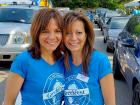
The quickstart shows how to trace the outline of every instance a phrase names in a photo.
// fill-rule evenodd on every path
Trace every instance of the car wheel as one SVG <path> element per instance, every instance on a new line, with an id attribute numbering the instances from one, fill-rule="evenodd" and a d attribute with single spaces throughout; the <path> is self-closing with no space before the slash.
<path id="1" fill-rule="evenodd" d="M 102 29 L 102 34 L 104 37 L 104 31 Z"/>
<path id="2" fill-rule="evenodd" d="M 100 28 L 100 25 L 98 23 L 98 28 Z"/>
<path id="3" fill-rule="evenodd" d="M 0 61 L 0 65 L 2 65 L 0 67 L 9 68 L 11 67 L 12 61 L 8 61 L 4 62 L 5 61 Z"/>
<path id="4" fill-rule="evenodd" d="M 101 31 L 102 33 L 103 29 L 101 26 Z"/>
<path id="5" fill-rule="evenodd" d="M 111 49 L 107 46 L 106 50 L 107 52 L 111 52 Z"/>
<path id="6" fill-rule="evenodd" d="M 119 80 L 123 79 L 123 76 L 120 71 L 120 66 L 115 53 L 114 52 L 113 59 L 113 74 L 115 79 Z"/>
<path id="7" fill-rule="evenodd" d="M 132 105 L 140 105 L 140 84 L 138 82 L 134 88 L 133 92 Z"/>
<path id="8" fill-rule="evenodd" d="M 105 36 L 103 42 L 106 43 L 106 41 Z"/>

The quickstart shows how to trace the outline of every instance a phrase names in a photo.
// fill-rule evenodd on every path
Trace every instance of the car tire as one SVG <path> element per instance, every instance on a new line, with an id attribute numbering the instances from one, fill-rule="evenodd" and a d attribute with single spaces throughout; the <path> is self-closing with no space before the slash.
<path id="1" fill-rule="evenodd" d="M 104 36 L 103 42 L 106 43 L 106 40 Z"/>
<path id="2" fill-rule="evenodd" d="M 137 83 L 134 88 L 133 92 L 132 105 L 140 105 L 140 83 Z"/>
<path id="3" fill-rule="evenodd" d="M 101 31 L 102 33 L 103 29 L 101 26 Z"/>
<path id="4" fill-rule="evenodd" d="M 100 28 L 99 22 L 98 24 L 98 28 Z"/>
<path id="5" fill-rule="evenodd" d="M 104 36 L 104 31 L 102 31 L 102 35 Z"/>
<path id="6" fill-rule="evenodd" d="M 12 61 L 8 61 L 4 62 L 5 61 L 0 61 L 0 65 L 2 65 L 0 67 L 9 68 L 11 67 Z"/>
<path id="7" fill-rule="evenodd" d="M 121 71 L 120 65 L 116 56 L 116 53 L 114 53 L 113 58 L 113 74 L 115 79 L 120 80 L 124 79 L 122 74 L 121 73 L 120 69 Z"/>
<path id="8" fill-rule="evenodd" d="M 97 21 L 94 21 L 95 24 L 97 24 Z"/>
<path id="9" fill-rule="evenodd" d="M 112 51 L 107 45 L 106 50 L 107 52 L 111 52 Z"/>

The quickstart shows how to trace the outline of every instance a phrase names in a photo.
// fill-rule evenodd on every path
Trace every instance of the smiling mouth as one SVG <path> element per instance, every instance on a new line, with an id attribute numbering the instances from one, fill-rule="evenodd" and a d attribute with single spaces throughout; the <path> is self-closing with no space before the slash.
<path id="1" fill-rule="evenodd" d="M 70 43 L 71 46 L 75 46 L 79 44 L 77 43 Z"/>
<path id="2" fill-rule="evenodd" d="M 70 44 L 68 45 L 72 48 L 77 48 L 78 46 L 78 44 Z"/>
<path id="3" fill-rule="evenodd" d="M 59 42 L 56 41 L 54 42 L 46 42 L 47 44 L 51 45 L 55 45 Z"/>
<path id="4" fill-rule="evenodd" d="M 49 43 L 47 44 L 53 45 L 56 43 Z"/>

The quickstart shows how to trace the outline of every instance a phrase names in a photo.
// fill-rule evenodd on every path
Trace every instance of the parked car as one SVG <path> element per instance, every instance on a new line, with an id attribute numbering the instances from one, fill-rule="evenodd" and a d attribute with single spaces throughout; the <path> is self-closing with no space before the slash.
<path id="1" fill-rule="evenodd" d="M 96 25 L 99 19 L 98 15 L 94 15 L 94 22 Z"/>
<path id="2" fill-rule="evenodd" d="M 101 30 L 102 32 L 104 27 L 104 26 L 108 20 L 112 17 L 119 16 L 120 16 L 122 15 L 118 13 L 118 12 L 110 10 L 109 10 L 107 11 L 106 11 L 102 17 L 101 21 L 99 22 Z M 103 32 L 103 34 L 104 34 L 104 33 Z"/>
<path id="3" fill-rule="evenodd" d="M 63 16 L 67 13 L 73 10 L 69 10 L 71 9 L 68 7 L 55 7 L 57 8 L 53 8 L 56 9 L 58 12 L 59 10 L 59 13 Z"/>
<path id="4" fill-rule="evenodd" d="M 85 17 L 86 15 L 92 23 L 93 21 L 94 15 L 92 11 L 86 11 L 85 13 Z"/>
<path id="5" fill-rule="evenodd" d="M 130 18 L 131 17 L 125 16 L 123 17 L 119 16 L 118 17 L 114 17 L 110 18 L 106 24 L 106 28 L 105 26 L 103 30 L 104 34 L 104 41 L 103 39 L 104 43 L 108 42 L 107 43 L 106 51 L 109 52 L 114 51 L 114 47 L 116 43 L 116 41 L 120 32 L 122 32 L 123 29 L 127 23 Z"/>
<path id="6" fill-rule="evenodd" d="M 102 30 L 101 26 L 102 28 L 102 26 L 104 14 L 108 11 L 111 11 L 105 8 L 102 9 L 101 9 L 98 15 L 99 18 L 97 24 L 100 29 L 101 27 L 101 30 Z"/>
<path id="7" fill-rule="evenodd" d="M 133 92 L 132 105 L 140 105 L 140 15 L 136 15 L 132 17 L 131 17 L 127 24 L 123 30 L 119 35 L 116 45 L 113 60 L 113 70 L 114 78 L 117 79 L 121 79 L 123 76 L 128 84 L 128 85 Z"/>
<path id="8" fill-rule="evenodd" d="M 26 5 L 8 5 L 10 6 L 6 6 L 0 7 L 0 62 L 6 62 L 13 61 L 13 60 L 15 57 L 16 56 L 24 50 L 27 49 L 31 42 L 31 37 L 29 32 L 33 15 L 34 15 L 39 8 L 39 7 L 32 6 Z"/>

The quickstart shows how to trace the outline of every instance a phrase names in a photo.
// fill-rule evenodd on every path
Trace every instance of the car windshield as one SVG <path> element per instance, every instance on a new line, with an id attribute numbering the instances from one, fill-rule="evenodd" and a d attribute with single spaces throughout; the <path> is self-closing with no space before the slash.
<path id="1" fill-rule="evenodd" d="M 34 10 L 30 9 L 25 9 L 11 8 L 1 8 L 0 11 L 0 22 L 13 22 L 24 23 L 31 24 L 32 19 L 34 12 Z"/>
<path id="2" fill-rule="evenodd" d="M 123 29 L 128 21 L 128 19 L 116 19 L 110 23 L 110 29 Z"/>
<path id="3" fill-rule="evenodd" d="M 111 12 L 113 11 L 109 12 L 111 11 L 108 12 L 105 14 L 107 18 L 108 17 L 119 16 L 121 15 L 116 12 Z"/>

